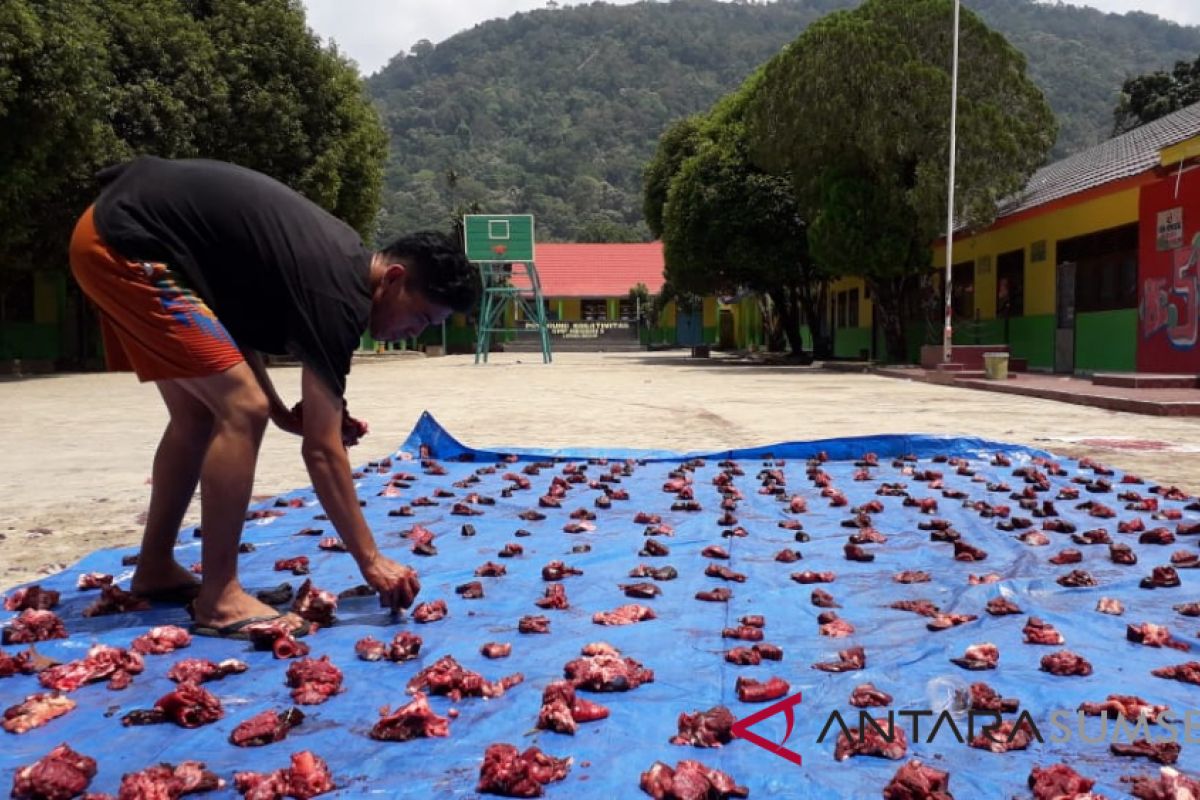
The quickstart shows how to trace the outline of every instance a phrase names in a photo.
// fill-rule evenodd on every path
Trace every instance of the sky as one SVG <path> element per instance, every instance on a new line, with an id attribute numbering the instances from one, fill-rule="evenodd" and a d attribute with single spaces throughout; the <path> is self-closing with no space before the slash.
<path id="1" fill-rule="evenodd" d="M 341 51 L 355 60 L 364 74 L 371 74 L 379 70 L 400 50 L 408 51 L 418 40 L 427 39 L 436 43 L 486 20 L 508 17 L 517 12 L 546 7 L 546 0 L 302 0 L 308 11 L 308 23 L 319 36 L 336 41 Z M 1122 13 L 1135 10 L 1151 13 L 1182 24 L 1200 25 L 1200 0 L 1077 0 L 1071 5 L 1086 5 L 1108 12 Z M 623 5 L 635 0 L 609 0 L 614 4 Z M 576 0 L 557 0 L 562 5 L 574 5 Z M 964 5 L 970 7 L 970 0 L 964 0 Z"/>

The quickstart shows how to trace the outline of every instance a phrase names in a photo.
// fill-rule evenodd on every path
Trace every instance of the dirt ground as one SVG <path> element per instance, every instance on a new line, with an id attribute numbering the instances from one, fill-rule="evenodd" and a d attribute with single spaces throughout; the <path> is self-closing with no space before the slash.
<path id="1" fill-rule="evenodd" d="M 401 443 L 422 411 L 428 410 L 459 439 L 470 445 L 546 447 L 595 446 L 699 450 L 877 433 L 924 433 L 976 436 L 1031 445 L 1074 457 L 1088 455 L 1150 479 L 1200 491 L 1200 419 L 1149 417 L 1000 394 L 811 368 L 756 366 L 723 357 L 697 360 L 670 353 L 562 354 L 548 367 L 534 354 L 497 354 L 488 365 L 476 366 L 468 356 L 433 358 L 389 356 L 355 362 L 347 394 L 353 414 L 370 422 L 372 432 L 352 454 L 353 464 L 388 455 Z M 136 544 L 149 494 L 150 463 L 167 415 L 155 389 L 126 374 L 80 374 L 33 377 L 0 382 L 0 589 L 62 569 L 93 549 Z M 262 497 L 310 485 L 299 455 L 299 439 L 272 429 L 263 444 L 255 492 Z M 275 368 L 271 374 L 286 402 L 298 399 L 299 368 Z M 195 503 L 187 523 L 197 523 Z"/>

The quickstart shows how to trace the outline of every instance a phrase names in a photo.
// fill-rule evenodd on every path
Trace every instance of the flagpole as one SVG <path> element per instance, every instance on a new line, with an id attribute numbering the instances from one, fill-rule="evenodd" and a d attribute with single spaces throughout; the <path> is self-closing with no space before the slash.
<path id="1" fill-rule="evenodd" d="M 943 337 L 943 362 L 950 362 L 952 358 L 952 294 L 955 185 L 956 151 L 956 131 L 959 39 L 960 0 L 954 0 L 953 29 L 952 84 L 952 97 L 950 121 L 950 141 L 946 240 L 945 255 L 945 311 Z"/>

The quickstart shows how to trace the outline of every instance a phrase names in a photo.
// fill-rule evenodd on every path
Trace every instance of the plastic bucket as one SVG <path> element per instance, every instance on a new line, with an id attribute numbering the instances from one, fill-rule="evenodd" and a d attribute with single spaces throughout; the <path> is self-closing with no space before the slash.
<path id="1" fill-rule="evenodd" d="M 984 367 L 986 378 L 992 380 L 1006 380 L 1008 376 L 1008 370 L 1009 354 L 1006 352 L 988 352 L 983 354 Z"/>

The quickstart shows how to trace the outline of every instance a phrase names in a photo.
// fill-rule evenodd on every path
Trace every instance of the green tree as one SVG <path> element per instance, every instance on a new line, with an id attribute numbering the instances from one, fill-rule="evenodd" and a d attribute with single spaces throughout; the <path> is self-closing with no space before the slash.
<path id="1" fill-rule="evenodd" d="M 303 7 L 295 0 L 8 0 L 0 6 L 0 269 L 64 266 L 63 249 L 76 217 L 95 193 L 94 173 L 101 167 L 139 154 L 225 159 L 260 170 L 292 186 L 369 236 L 375 227 L 387 138 L 353 65 L 306 29 Z"/>
<path id="2" fill-rule="evenodd" d="M 750 163 L 744 121 L 746 107 L 762 76 L 757 72 L 738 90 L 720 101 L 706 118 L 684 120 L 665 132 L 654 160 L 646 169 L 645 209 L 648 220 L 654 221 L 663 241 L 667 280 L 674 288 L 696 294 L 734 294 L 747 290 L 768 296 L 779 318 L 790 348 L 798 358 L 804 351 L 800 328 L 802 307 L 811 321 L 819 318 L 821 280 L 807 254 L 805 230 L 788 176 L 770 175 Z"/>
<path id="3" fill-rule="evenodd" d="M 1160 70 L 1126 80 L 1122 86 L 1120 98 L 1114 113 L 1114 136 L 1123 133 L 1200 101 L 1200 56 L 1194 62 L 1178 61 L 1171 72 Z"/>
<path id="4" fill-rule="evenodd" d="M 950 64 L 953 7 L 951 0 L 869 0 L 853 11 L 833 13 L 818 22 L 766 66 L 762 87 L 754 94 L 749 117 L 753 159 L 769 171 L 792 174 L 802 211 L 818 228 L 820 266 L 832 273 L 863 276 L 873 295 L 891 358 L 906 358 L 905 307 L 928 268 L 928 245 L 939 236 L 945 221 L 949 142 Z M 1019 191 L 1050 150 L 1056 129 L 1053 115 L 1039 89 L 1025 75 L 1025 58 L 967 9 L 961 23 L 956 218 L 970 225 L 986 225 L 994 219 L 999 201 Z M 873 245 L 871 239 L 883 236 L 889 241 Z M 897 241 L 907 231 L 908 243 Z"/>

